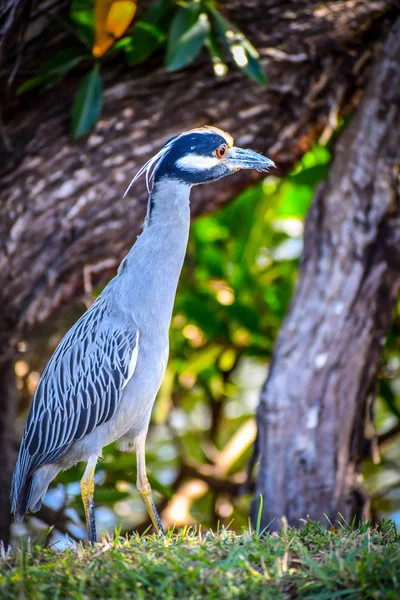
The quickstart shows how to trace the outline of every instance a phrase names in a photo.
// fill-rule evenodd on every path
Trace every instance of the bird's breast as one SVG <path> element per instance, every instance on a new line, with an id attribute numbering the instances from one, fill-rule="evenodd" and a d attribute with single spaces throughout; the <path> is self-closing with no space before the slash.
<path id="1" fill-rule="evenodd" d="M 168 358 L 168 340 L 149 340 L 143 335 L 139 340 L 139 351 L 135 370 L 130 380 L 125 387 L 114 420 L 112 436 L 114 441 L 125 435 L 127 431 L 131 431 L 138 435 L 147 429 L 153 405 L 166 369 Z"/>

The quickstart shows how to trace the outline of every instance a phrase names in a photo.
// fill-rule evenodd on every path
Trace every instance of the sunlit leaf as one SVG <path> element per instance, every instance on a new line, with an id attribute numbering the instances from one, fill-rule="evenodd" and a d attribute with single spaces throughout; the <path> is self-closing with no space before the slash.
<path id="1" fill-rule="evenodd" d="M 252 79 L 262 86 L 266 86 L 266 76 L 265 71 L 260 61 L 259 53 L 239 29 L 222 16 L 214 6 L 208 4 L 208 9 L 211 15 L 216 31 L 223 41 L 230 53 L 236 65 L 248 75 Z"/>
<path id="2" fill-rule="evenodd" d="M 218 364 L 221 370 L 224 371 L 229 371 L 234 366 L 237 356 L 236 352 L 233 348 L 229 348 L 221 354 L 219 360 Z"/>
<path id="3" fill-rule="evenodd" d="M 111 51 L 118 51 L 127 49 L 130 45 L 131 43 L 131 39 L 129 36 L 125 36 L 122 38 L 115 42 L 115 43 L 112 47 Z"/>
<path id="4" fill-rule="evenodd" d="M 70 17 L 79 35 L 86 43 L 90 47 L 92 47 L 94 40 L 94 0 L 71 0 L 70 9 Z"/>
<path id="5" fill-rule="evenodd" d="M 279 201 L 277 211 L 277 216 L 282 217 L 296 217 L 294 216 L 304 217 L 307 212 L 311 202 L 313 194 L 313 187 L 308 185 L 297 184 L 288 179 L 283 182 L 279 192 Z"/>
<path id="6" fill-rule="evenodd" d="M 98 67 L 96 64 L 91 72 L 85 77 L 79 87 L 73 104 L 71 116 L 71 132 L 73 137 L 77 138 L 87 133 L 92 128 L 100 113 L 102 101 L 102 82 Z"/>
<path id="7" fill-rule="evenodd" d="M 328 170 L 328 166 L 323 164 L 319 164 L 308 168 L 304 168 L 299 172 L 294 174 L 289 177 L 289 181 L 296 185 L 307 185 L 313 188 L 318 183 L 327 176 Z"/>
<path id="8" fill-rule="evenodd" d="M 194 230 L 198 239 L 205 242 L 213 242 L 217 240 L 223 240 L 228 239 L 230 235 L 229 230 L 226 226 L 223 226 L 219 220 L 210 216 L 206 218 L 201 218 L 195 221 L 193 225 Z"/>
<path id="9" fill-rule="evenodd" d="M 168 38 L 166 58 L 166 65 L 167 71 L 174 71 L 184 67 L 194 59 L 202 48 L 210 30 L 210 26 L 207 14 L 202 11 L 202 7 L 200 3 L 192 3 L 180 8 L 172 23 Z"/>
<path id="10" fill-rule="evenodd" d="M 217 77 L 223 77 L 228 71 L 228 67 L 225 62 L 224 58 L 218 43 L 217 37 L 214 30 L 210 29 L 207 39 L 205 41 L 205 45 L 210 55 L 213 67 L 214 73 Z"/>
<path id="11" fill-rule="evenodd" d="M 212 346 L 200 351 L 198 350 L 192 359 L 188 360 L 185 365 L 184 369 L 181 373 L 189 373 L 193 375 L 197 375 L 201 371 L 205 369 L 210 366 L 214 366 L 216 362 L 217 358 L 221 352 L 221 347 L 217 346 Z"/>

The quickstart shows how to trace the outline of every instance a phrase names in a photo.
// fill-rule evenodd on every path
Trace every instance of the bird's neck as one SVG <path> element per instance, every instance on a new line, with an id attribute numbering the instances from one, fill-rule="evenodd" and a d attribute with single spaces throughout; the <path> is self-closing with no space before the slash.
<path id="1" fill-rule="evenodd" d="M 158 228 L 173 228 L 180 225 L 183 222 L 187 225 L 190 221 L 189 199 L 191 186 L 173 179 L 164 178 L 160 181 L 156 181 L 149 196 L 147 212 L 143 230 L 153 227 Z"/>
<path id="2" fill-rule="evenodd" d="M 155 183 L 149 198 L 149 204 L 144 229 L 119 269 L 119 275 L 126 289 L 124 294 L 135 318 L 148 318 L 151 312 L 152 316 L 149 326 L 154 322 L 168 329 L 171 318 L 176 291 L 186 251 L 190 225 L 190 207 L 189 202 L 190 186 L 176 181 L 165 179 Z"/>

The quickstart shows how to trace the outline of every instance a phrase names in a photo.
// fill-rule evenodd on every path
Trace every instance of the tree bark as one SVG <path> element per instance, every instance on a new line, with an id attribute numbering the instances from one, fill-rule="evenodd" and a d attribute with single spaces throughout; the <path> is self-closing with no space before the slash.
<path id="1" fill-rule="evenodd" d="M 299 526 L 304 518 L 335 521 L 340 514 L 349 524 L 355 516 L 358 520 L 369 511 L 360 471 L 361 463 L 369 444 L 367 432 L 372 398 L 375 394 L 381 352 L 400 290 L 400 188 L 399 183 L 400 149 L 400 18 L 387 39 L 381 56 L 373 69 L 368 87 L 357 113 L 340 138 L 328 179 L 317 191 L 307 218 L 304 237 L 305 244 L 297 288 L 289 313 L 279 335 L 268 379 L 262 392 L 258 415 L 260 465 L 252 517 L 257 515 L 260 494 L 263 498 L 262 526 L 277 529 L 284 514 L 291 525 Z"/>
<path id="2" fill-rule="evenodd" d="M 15 152 L 0 155 L 0 305 L 3 318 L 0 324 L 0 347 L 2 356 L 20 334 L 46 318 L 60 305 L 80 297 L 84 290 L 84 275 L 92 272 L 94 281 L 102 280 L 113 271 L 139 232 L 147 200 L 144 186 L 138 187 L 123 201 L 122 195 L 134 173 L 170 136 L 182 130 L 205 123 L 214 123 L 234 134 L 238 144 L 252 146 L 271 155 L 282 174 L 306 151 L 324 129 L 334 128 L 339 115 L 353 109 L 358 100 L 377 38 L 384 33 L 394 10 L 394 3 L 383 0 L 333 3 L 324 7 L 317 1 L 236 0 L 222 5 L 228 17 L 242 29 L 259 50 L 270 79 L 266 90 L 255 85 L 234 69 L 222 80 L 215 79 L 206 55 L 182 72 L 167 74 L 160 66 L 159 57 L 134 70 L 123 69 L 120 60 L 104 67 L 104 77 L 107 82 L 102 116 L 93 133 L 79 142 L 71 141 L 68 132 L 69 111 L 78 80 L 71 77 L 47 93 L 11 102 L 6 114 L 8 138 Z M 213 210 L 260 176 L 245 171 L 216 185 L 193 191 L 193 215 Z M 40 56 L 51 53 L 52 37 L 44 34 L 27 47 L 27 55 Z M 23 74 L 36 71 L 28 61 Z"/>

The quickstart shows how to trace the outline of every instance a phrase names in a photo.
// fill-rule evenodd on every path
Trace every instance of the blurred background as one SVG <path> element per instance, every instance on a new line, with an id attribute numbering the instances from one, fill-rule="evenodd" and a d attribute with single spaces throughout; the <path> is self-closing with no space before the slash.
<path id="1" fill-rule="evenodd" d="M 248 524 L 257 471 L 253 454 L 256 431 L 255 416 L 261 389 L 267 377 L 274 345 L 294 293 L 302 251 L 305 219 L 317 186 L 329 176 L 337 139 L 354 117 L 374 59 L 396 17 L 395 2 L 261 2 L 167 1 L 155 2 L 67 0 L 63 2 L 8 0 L 0 10 L 2 39 L 0 80 L 3 84 L 1 120 L 3 205 L 1 304 L 4 308 L 0 335 L 17 393 L 12 401 L 2 396 L 0 434 L 15 454 L 40 375 L 62 336 L 100 292 L 140 230 L 147 199 L 141 184 L 124 202 L 120 196 L 134 173 L 173 133 L 208 122 L 229 130 L 239 143 L 267 153 L 279 166 L 275 175 L 246 175 L 193 195 L 194 219 L 170 331 L 170 361 L 153 413 L 147 443 L 148 474 L 164 525 L 180 527 L 196 523 L 207 529 L 225 525 L 237 531 Z M 392 518 L 400 524 L 400 313 L 396 309 L 381 365 L 372 425 L 376 430 L 362 468 L 373 520 Z M 136 489 L 135 455 L 108 446 L 96 472 L 95 499 L 99 532 L 145 532 L 151 525 Z M 85 538 L 84 517 L 79 487 L 83 464 L 59 475 L 49 491 L 42 512 L 10 527 L 13 541 L 28 533 L 48 535 L 48 543 Z M 21 256 L 32 257 L 29 268 L 21 267 Z M 9 444 L 9 431 L 16 411 L 16 426 Z"/>

